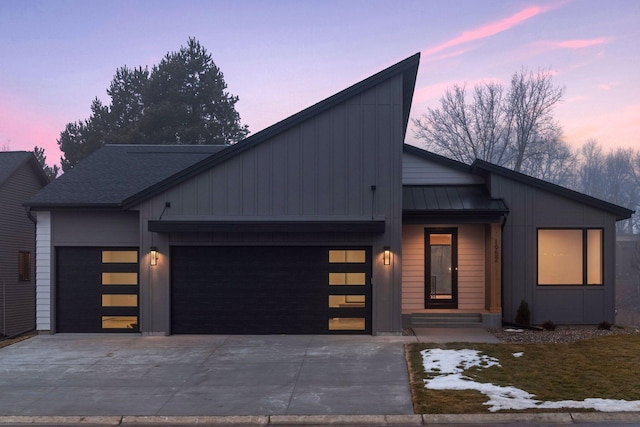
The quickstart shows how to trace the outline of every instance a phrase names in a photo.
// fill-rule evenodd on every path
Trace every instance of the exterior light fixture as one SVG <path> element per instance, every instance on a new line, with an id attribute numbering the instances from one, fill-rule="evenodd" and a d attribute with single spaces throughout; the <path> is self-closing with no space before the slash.
<path id="1" fill-rule="evenodd" d="M 384 249 L 383 259 L 384 261 L 384 265 L 390 265 L 390 260 L 391 256 L 390 252 L 390 248 L 389 246 L 385 246 Z"/>
<path id="2" fill-rule="evenodd" d="M 158 252 L 156 247 L 154 246 L 153 245 L 150 249 L 150 264 L 151 266 L 155 266 L 157 265 L 158 257 Z"/>

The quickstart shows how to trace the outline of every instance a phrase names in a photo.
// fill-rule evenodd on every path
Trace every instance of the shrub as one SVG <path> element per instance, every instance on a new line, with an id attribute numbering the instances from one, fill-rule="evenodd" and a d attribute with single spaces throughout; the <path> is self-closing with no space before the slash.
<path id="1" fill-rule="evenodd" d="M 613 325 L 606 321 L 603 321 L 598 325 L 598 329 L 601 330 L 610 330 Z"/>
<path id="2" fill-rule="evenodd" d="M 546 320 L 542 325 L 543 329 L 547 331 L 552 331 L 556 330 L 557 326 L 553 321 L 549 320 Z"/>
<path id="3" fill-rule="evenodd" d="M 519 324 L 526 325 L 530 325 L 531 312 L 528 303 L 524 300 L 522 300 L 518 308 L 515 321 Z"/>

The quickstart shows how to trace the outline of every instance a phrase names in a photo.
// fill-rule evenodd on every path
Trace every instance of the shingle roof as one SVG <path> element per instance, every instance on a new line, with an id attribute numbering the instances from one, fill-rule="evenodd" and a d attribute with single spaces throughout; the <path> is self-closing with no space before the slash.
<path id="1" fill-rule="evenodd" d="M 0 185 L 2 185 L 23 163 L 27 162 L 32 155 L 31 153 L 23 151 L 0 151 Z"/>
<path id="2" fill-rule="evenodd" d="M 87 207 L 91 206 L 108 207 L 121 207 L 124 200 L 134 196 L 152 185 L 162 181 L 183 170 L 224 149 L 229 146 L 211 145 L 106 145 L 92 154 L 32 197 L 25 205 L 33 207 Z"/>
<path id="3" fill-rule="evenodd" d="M 0 153 L 0 187 L 4 184 L 8 178 L 14 174 L 17 170 L 25 164 L 28 164 L 31 168 L 36 177 L 44 187 L 49 183 L 49 179 L 44 172 L 38 163 L 36 158 L 32 152 L 22 151 L 5 151 Z"/>
<path id="4" fill-rule="evenodd" d="M 505 214 L 509 211 L 503 200 L 490 198 L 482 185 L 446 186 L 424 185 L 420 186 L 403 186 L 403 214 L 423 214 L 427 213 L 440 215 L 481 214 Z"/>

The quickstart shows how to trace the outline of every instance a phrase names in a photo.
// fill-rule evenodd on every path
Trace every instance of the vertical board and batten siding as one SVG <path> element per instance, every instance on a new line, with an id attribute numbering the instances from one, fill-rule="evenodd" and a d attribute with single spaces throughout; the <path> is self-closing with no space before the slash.
<path id="1" fill-rule="evenodd" d="M 520 183 L 499 175 L 492 175 L 490 180 L 492 197 L 503 198 L 510 210 L 503 232 L 503 310 L 504 320 L 514 322 L 520 302 L 524 299 L 530 305 L 532 313 L 532 322 L 539 324 L 549 320 L 556 323 L 573 324 L 597 324 L 604 320 L 613 323 L 614 319 L 615 249 L 615 216 L 609 213 L 535 187 Z M 537 286 L 537 228 L 556 228 L 560 227 L 573 228 L 604 228 L 604 267 L 604 286 Z"/>
<path id="2" fill-rule="evenodd" d="M 19 167 L 0 185 L 0 333 L 9 336 L 33 329 L 35 325 L 35 269 L 34 265 L 35 253 L 35 225 L 28 217 L 23 206 L 25 201 L 42 188 L 42 184 L 37 178 L 29 162 L 25 162 Z M 31 281 L 19 281 L 18 256 L 19 251 L 31 252 Z"/>
<path id="3" fill-rule="evenodd" d="M 393 285 L 400 282 L 402 202 L 403 86 L 402 76 L 396 76 L 278 134 L 145 202 L 140 205 L 143 246 L 149 246 L 153 237 L 161 252 L 168 253 L 170 245 L 213 244 L 277 245 L 286 244 L 312 245 L 341 244 L 373 247 L 373 332 L 401 331 L 400 286 Z M 171 202 L 162 219 L 211 221 L 220 220 L 365 220 L 384 217 L 387 226 L 384 234 L 289 233 L 173 233 L 166 235 L 159 233 L 147 233 L 146 221 L 158 219 L 166 202 Z M 170 295 L 168 277 L 169 262 L 163 262 L 152 272 L 141 272 L 141 283 L 154 293 L 162 308 L 142 319 L 156 332 L 167 331 L 169 326 L 167 315 Z M 392 267 L 379 265 L 383 246 L 391 246 L 396 253 Z M 376 186 L 375 197 L 370 188 Z"/>
<path id="4" fill-rule="evenodd" d="M 460 185 L 483 184 L 485 180 L 480 176 L 463 172 L 417 156 L 404 152 L 402 160 L 403 164 L 403 185 Z"/>
<path id="5" fill-rule="evenodd" d="M 400 112 L 382 111 L 392 106 L 375 104 L 383 92 L 392 90 L 393 85 L 386 85 L 375 92 L 367 93 L 301 124 L 167 191 L 161 199 L 172 202 L 163 219 L 201 219 L 227 217 L 310 219 L 315 217 L 330 218 L 364 217 L 388 213 L 381 210 L 383 199 L 372 212 L 372 196 L 371 185 L 377 185 L 376 199 L 388 197 L 393 183 L 389 174 L 394 172 L 385 157 L 385 140 L 398 139 L 391 131 L 392 124 L 387 116 L 397 114 L 400 118 Z"/>
<path id="6" fill-rule="evenodd" d="M 425 228 L 458 228 L 458 310 L 477 310 L 481 311 L 485 309 L 485 226 L 481 224 L 452 224 L 442 225 L 404 224 L 403 229 L 403 250 L 402 273 L 402 309 L 405 314 L 425 309 Z"/>

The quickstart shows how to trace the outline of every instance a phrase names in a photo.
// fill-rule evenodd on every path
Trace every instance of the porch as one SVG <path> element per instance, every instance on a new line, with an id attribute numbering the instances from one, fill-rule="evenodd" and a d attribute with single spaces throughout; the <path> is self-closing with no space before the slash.
<path id="1" fill-rule="evenodd" d="M 500 327 L 502 320 L 501 294 L 502 246 L 502 222 L 508 211 L 502 201 L 489 198 L 480 186 L 405 186 L 403 201 L 402 268 L 402 303 L 403 327 L 420 328 L 462 327 L 493 328 Z"/>

